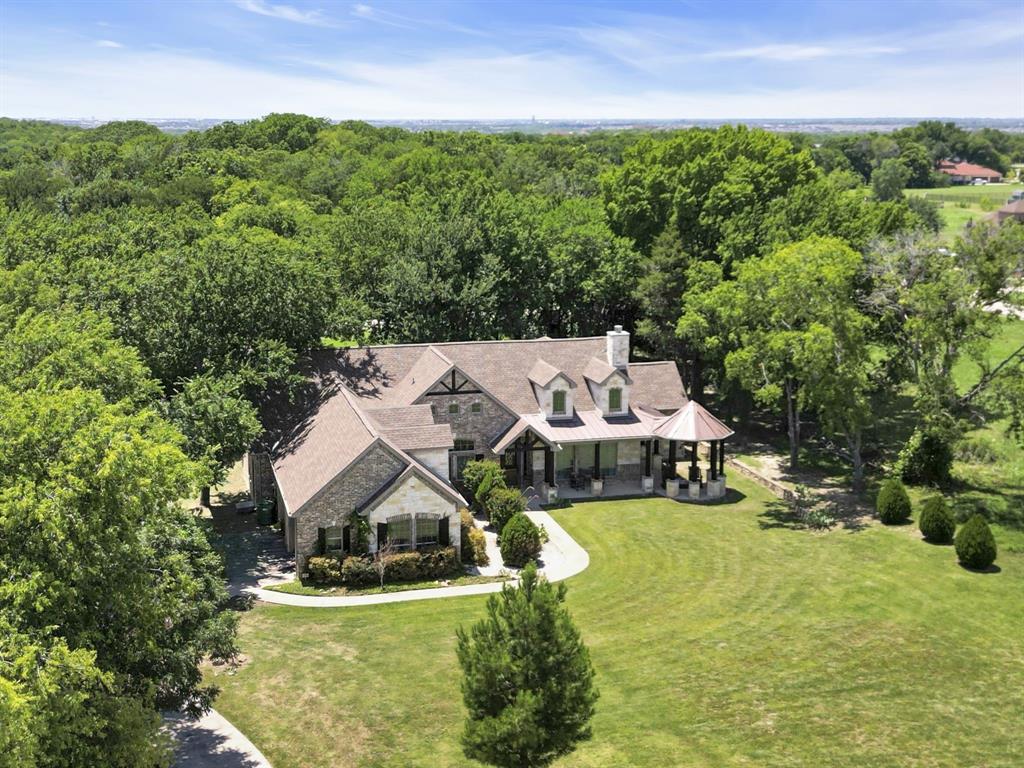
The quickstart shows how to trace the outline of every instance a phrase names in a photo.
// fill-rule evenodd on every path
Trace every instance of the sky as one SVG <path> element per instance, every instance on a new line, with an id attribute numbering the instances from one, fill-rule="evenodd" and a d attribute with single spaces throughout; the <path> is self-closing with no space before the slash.
<path id="1" fill-rule="evenodd" d="M 299 112 L 334 119 L 785 119 L 881 117 L 1024 117 L 1024 0 L 775 2 L 507 2 L 271 0 L 79 1 L 0 0 L 0 115 L 14 117 L 123 119 L 128 118 L 253 118 L 272 112 Z"/>

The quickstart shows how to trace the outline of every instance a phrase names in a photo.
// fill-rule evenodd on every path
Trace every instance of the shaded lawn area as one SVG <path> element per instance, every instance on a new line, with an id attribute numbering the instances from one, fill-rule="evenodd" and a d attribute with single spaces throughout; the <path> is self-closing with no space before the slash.
<path id="1" fill-rule="evenodd" d="M 601 692 L 592 739 L 558 766 L 1016 766 L 1024 763 L 1024 616 L 1020 610 L 1024 555 L 1000 552 L 1000 573 L 975 575 L 957 566 L 952 548 L 931 546 L 918 539 L 916 525 L 814 534 L 789 527 L 773 499 L 751 483 L 732 478 L 731 503 L 703 507 L 658 499 L 589 502 L 551 513 L 591 554 L 590 568 L 570 580 L 568 603 L 590 648 Z M 256 743 L 277 768 L 360 766 L 467 766 L 458 744 L 463 718 L 453 632 L 484 614 L 485 598 L 470 597 L 336 610 L 260 605 L 243 617 L 239 644 L 251 661 L 233 674 L 210 675 L 224 689 L 216 707 Z"/>

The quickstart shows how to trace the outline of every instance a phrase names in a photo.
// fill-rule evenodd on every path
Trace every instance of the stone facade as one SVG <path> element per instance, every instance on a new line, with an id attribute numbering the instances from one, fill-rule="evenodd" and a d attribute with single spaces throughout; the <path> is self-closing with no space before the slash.
<path id="1" fill-rule="evenodd" d="M 433 407 L 435 423 L 446 423 L 450 425 L 455 440 L 472 440 L 474 444 L 473 451 L 489 459 L 496 459 L 496 455 L 491 451 L 490 444 L 500 434 L 506 430 L 516 421 L 516 417 L 485 393 L 467 394 L 440 393 L 423 395 L 415 404 L 428 404 Z M 455 403 L 458 407 L 458 413 L 451 413 L 449 407 Z M 480 412 L 473 412 L 473 403 L 479 403 Z"/>
<path id="2" fill-rule="evenodd" d="M 591 396 L 595 404 L 604 416 L 622 415 L 628 412 L 630 405 L 630 386 L 621 370 L 609 376 L 604 384 L 598 385 L 591 381 L 587 380 Z M 609 412 L 608 401 L 609 403 L 608 391 L 613 388 L 621 388 L 621 409 L 613 413 Z"/>
<path id="3" fill-rule="evenodd" d="M 377 504 L 370 509 L 369 518 L 371 531 L 369 543 L 371 551 L 376 551 L 377 543 L 376 539 L 377 523 L 385 523 L 395 515 L 426 515 L 447 519 L 450 546 L 460 549 L 460 522 L 456 503 L 440 495 L 431 485 L 413 473 L 404 479 L 399 486 L 389 493 Z"/>
<path id="4" fill-rule="evenodd" d="M 545 387 L 540 387 L 534 384 L 533 389 L 540 405 L 540 410 L 548 419 L 571 418 L 574 412 L 575 389 L 563 375 L 558 375 Z M 553 414 L 553 395 L 554 391 L 563 391 L 565 395 L 566 406 L 564 414 L 558 415 Z"/>
<path id="5" fill-rule="evenodd" d="M 294 542 L 297 572 L 303 573 L 308 556 L 316 554 L 319 546 L 318 529 L 339 525 L 345 525 L 351 512 L 403 470 L 405 464 L 393 451 L 378 442 L 342 473 L 328 484 L 295 515 Z"/>
<path id="6" fill-rule="evenodd" d="M 437 476 L 447 481 L 449 476 L 449 466 L 448 457 L 449 453 L 447 448 L 432 448 L 426 449 L 408 450 L 409 454 Z"/>

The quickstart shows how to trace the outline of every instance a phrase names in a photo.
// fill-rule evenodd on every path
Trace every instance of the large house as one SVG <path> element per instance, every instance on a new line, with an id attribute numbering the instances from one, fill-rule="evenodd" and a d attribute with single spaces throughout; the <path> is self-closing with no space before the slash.
<path id="1" fill-rule="evenodd" d="M 510 482 L 546 504 L 557 499 L 657 493 L 705 500 L 725 494 L 723 441 L 733 432 L 694 401 L 689 403 L 674 362 L 630 362 L 630 335 L 618 325 L 602 337 L 441 343 L 361 347 L 324 352 L 312 362 L 308 389 L 289 406 L 276 405 L 265 417 L 269 432 L 249 456 L 250 483 L 254 499 L 274 498 L 287 545 L 301 573 L 309 555 L 350 548 L 354 513 L 368 519 L 370 551 L 385 539 L 398 549 L 440 544 L 459 545 L 459 507 L 466 504 L 458 488 L 466 462 L 486 458 L 500 462 Z M 677 477 L 677 463 L 689 460 L 685 479 Z M 707 445 L 707 463 L 700 461 L 697 444 Z"/>
<path id="2" fill-rule="evenodd" d="M 944 160 L 938 163 L 937 170 L 951 177 L 952 184 L 969 184 L 979 180 L 988 183 L 999 183 L 1002 179 L 1002 174 L 998 171 L 972 163 L 948 160 Z"/>

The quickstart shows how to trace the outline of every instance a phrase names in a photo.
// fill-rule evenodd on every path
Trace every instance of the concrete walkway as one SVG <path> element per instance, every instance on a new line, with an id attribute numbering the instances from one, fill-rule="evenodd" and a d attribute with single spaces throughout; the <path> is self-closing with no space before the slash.
<path id="1" fill-rule="evenodd" d="M 361 606 L 497 593 L 502 589 L 502 582 L 412 590 L 391 593 L 350 596 L 316 596 L 288 594 L 262 588 L 273 583 L 282 583 L 280 579 L 260 580 L 261 586 L 243 588 L 244 592 L 268 603 L 314 608 L 335 608 Z M 550 539 L 543 546 L 540 557 L 539 570 L 550 582 L 564 580 L 583 571 L 589 564 L 589 556 L 546 511 L 527 511 L 527 515 L 538 525 L 543 525 Z M 506 583 L 516 583 L 514 579 Z"/>
<path id="2" fill-rule="evenodd" d="M 198 720 L 192 720 L 178 713 L 165 714 L 166 726 L 177 742 L 172 768 L 272 768 L 271 764 L 255 746 L 227 720 L 214 710 L 210 711 Z"/>

